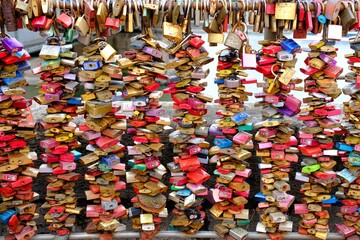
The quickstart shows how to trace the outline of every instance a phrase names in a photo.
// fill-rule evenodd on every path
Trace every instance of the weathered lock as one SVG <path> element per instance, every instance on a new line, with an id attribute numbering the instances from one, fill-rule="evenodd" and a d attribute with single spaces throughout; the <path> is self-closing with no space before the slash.
<path id="1" fill-rule="evenodd" d="M 166 15 L 163 24 L 163 37 L 167 38 L 169 40 L 174 42 L 179 43 L 183 40 L 182 37 L 182 30 L 181 26 L 166 21 Z"/>
<path id="2" fill-rule="evenodd" d="M 105 22 L 108 15 L 108 10 L 106 4 L 104 2 L 100 2 L 97 8 L 96 16 L 97 22 L 100 32 L 102 32 L 107 29 L 105 29 Z"/>
<path id="3" fill-rule="evenodd" d="M 231 48 L 236 50 L 240 50 L 242 46 L 243 41 L 237 33 L 235 33 L 237 26 L 237 24 L 235 24 L 232 29 L 232 30 L 228 35 L 224 43 L 224 45 Z"/>
<path id="4" fill-rule="evenodd" d="M 120 19 L 116 18 L 115 18 L 113 14 L 111 14 L 106 18 L 105 23 L 105 27 L 108 28 L 112 29 L 117 30 L 120 28 Z"/>

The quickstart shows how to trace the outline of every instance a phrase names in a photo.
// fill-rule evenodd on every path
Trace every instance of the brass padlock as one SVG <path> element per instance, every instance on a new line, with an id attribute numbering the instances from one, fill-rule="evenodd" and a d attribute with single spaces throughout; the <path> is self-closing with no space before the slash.
<path id="1" fill-rule="evenodd" d="M 100 55 L 105 59 L 103 60 L 107 61 L 115 55 L 116 55 L 117 52 L 116 51 L 111 45 L 103 41 L 98 43 L 100 47 Z"/>
<path id="2" fill-rule="evenodd" d="M 87 34 L 89 30 L 89 26 L 85 18 L 83 17 L 85 16 L 80 16 L 82 17 L 78 17 L 75 23 L 75 28 L 80 35 L 82 36 L 86 36 L 86 34 Z"/>
<path id="3" fill-rule="evenodd" d="M 182 29 L 180 25 L 174 24 L 166 21 L 166 15 L 163 24 L 163 37 L 167 38 L 169 40 L 174 42 L 179 43 L 182 41 Z"/>

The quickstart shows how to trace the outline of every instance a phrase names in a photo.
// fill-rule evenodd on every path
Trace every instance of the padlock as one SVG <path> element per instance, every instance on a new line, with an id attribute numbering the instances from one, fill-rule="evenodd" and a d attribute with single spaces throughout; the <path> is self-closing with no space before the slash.
<path id="1" fill-rule="evenodd" d="M 39 16 L 41 17 L 37 17 L 32 20 L 31 25 L 33 28 L 44 29 L 45 29 L 47 21 L 47 20 L 46 16 Z"/>
<path id="2" fill-rule="evenodd" d="M 243 41 L 237 33 L 235 33 L 235 29 L 236 30 L 238 25 L 236 24 L 235 24 L 232 29 L 230 33 L 228 35 L 224 43 L 224 45 L 231 48 L 236 50 L 240 50 L 242 47 L 242 43 Z"/>
<path id="3" fill-rule="evenodd" d="M 89 26 L 84 16 L 79 16 L 81 17 L 78 17 L 76 21 L 74 26 L 78 33 L 82 36 L 86 36 L 86 34 L 87 34 L 89 30 Z"/>
<path id="4" fill-rule="evenodd" d="M 116 18 L 114 18 L 111 14 L 110 16 L 106 18 L 105 25 L 106 28 L 110 28 L 116 30 L 118 30 L 120 27 L 120 20 Z"/>
<path id="5" fill-rule="evenodd" d="M 56 22 L 60 24 L 65 28 L 67 29 L 71 27 L 73 24 L 74 26 L 74 19 L 69 15 L 65 13 L 62 13 L 61 15 L 56 18 Z"/>
<path id="6" fill-rule="evenodd" d="M 242 64 L 243 68 L 247 69 L 248 68 L 253 68 L 253 69 L 257 67 L 257 61 L 256 56 L 257 56 L 255 51 L 253 50 L 252 49 L 250 45 L 247 44 L 243 46 L 242 59 Z"/>
<path id="7" fill-rule="evenodd" d="M 43 45 L 43 46 L 39 54 L 39 57 L 45 60 L 55 60 L 59 58 L 60 52 L 60 46 L 52 45 Z"/>
<path id="8" fill-rule="evenodd" d="M 2 46 L 10 53 L 18 52 L 22 50 L 23 48 L 23 44 L 18 41 L 17 39 L 10 37 L 6 37 L 1 40 L 2 42 Z"/>
<path id="9" fill-rule="evenodd" d="M 20 13 L 26 14 L 28 11 L 29 4 L 28 1 L 18 1 L 15 6 L 15 10 Z"/>
<path id="10" fill-rule="evenodd" d="M 116 53 L 116 51 L 111 45 L 106 43 L 107 42 L 101 42 L 99 43 L 100 49 L 100 54 L 105 60 L 106 61 L 113 57 Z"/>
<path id="11" fill-rule="evenodd" d="M 341 40 L 342 36 L 342 31 L 341 18 L 339 17 L 337 17 L 338 24 L 331 24 L 331 21 L 330 24 L 328 26 L 327 37 L 328 39 L 333 40 Z"/>
<path id="12" fill-rule="evenodd" d="M 67 44 L 68 43 L 69 43 L 73 42 L 74 32 L 74 26 L 75 22 L 73 16 L 72 18 L 72 23 L 70 28 L 66 29 L 66 30 L 64 38 Z"/>

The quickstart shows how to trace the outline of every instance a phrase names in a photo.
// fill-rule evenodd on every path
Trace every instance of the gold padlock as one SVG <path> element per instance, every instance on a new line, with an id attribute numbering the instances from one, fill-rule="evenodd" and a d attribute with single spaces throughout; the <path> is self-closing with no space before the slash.
<path id="1" fill-rule="evenodd" d="M 182 29 L 180 25 L 174 24 L 166 21 L 166 15 L 163 24 L 163 37 L 167 38 L 169 40 L 174 42 L 179 43 L 183 40 L 182 37 Z"/>
<path id="2" fill-rule="evenodd" d="M 80 16 L 82 17 L 78 17 L 75 23 L 75 28 L 79 34 L 79 35 L 83 36 L 87 36 L 85 35 L 87 34 L 89 30 L 89 26 L 85 18 L 83 17 L 85 16 Z"/>
<path id="3" fill-rule="evenodd" d="M 117 52 L 116 51 L 111 45 L 103 41 L 99 43 L 100 49 L 100 55 L 105 59 L 103 60 L 107 61 L 115 55 L 116 55 Z"/>

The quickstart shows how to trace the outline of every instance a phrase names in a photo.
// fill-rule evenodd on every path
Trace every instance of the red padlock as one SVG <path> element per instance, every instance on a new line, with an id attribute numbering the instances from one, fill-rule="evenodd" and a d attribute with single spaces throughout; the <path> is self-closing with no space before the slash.
<path id="1" fill-rule="evenodd" d="M 36 17 L 32 20 L 31 25 L 34 28 L 38 28 L 42 29 L 46 26 L 47 20 L 46 16 L 39 16 L 41 17 Z"/>
<path id="2" fill-rule="evenodd" d="M 115 18 L 112 14 L 110 16 L 106 18 L 105 23 L 105 27 L 109 29 L 111 29 L 118 30 L 120 27 L 120 20 L 119 18 Z"/>
<path id="3" fill-rule="evenodd" d="M 205 42 L 205 41 L 200 38 L 202 37 L 197 37 L 199 36 L 192 38 L 189 42 L 190 45 L 196 48 L 198 48 L 202 46 Z"/>
<path id="4" fill-rule="evenodd" d="M 67 14 L 66 13 L 62 13 L 61 15 L 56 18 L 56 22 L 60 24 L 67 29 L 68 28 L 71 26 L 72 26 L 73 22 L 73 18 Z"/>

